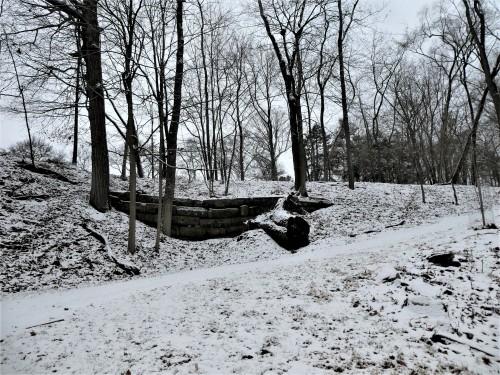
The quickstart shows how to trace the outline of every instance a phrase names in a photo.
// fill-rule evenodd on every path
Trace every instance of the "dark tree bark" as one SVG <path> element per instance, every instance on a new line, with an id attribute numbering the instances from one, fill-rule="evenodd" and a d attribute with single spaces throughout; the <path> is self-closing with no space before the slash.
<path id="1" fill-rule="evenodd" d="M 269 22 L 263 8 L 262 1 L 258 0 L 261 19 L 262 19 L 268 36 L 272 43 L 276 56 L 278 60 L 281 73 L 284 81 L 286 93 L 286 99 L 288 104 L 290 129 L 295 182 L 293 187 L 303 196 L 307 196 L 306 183 L 306 161 L 304 144 L 302 130 L 302 124 L 300 104 L 300 93 L 297 89 L 295 78 L 293 73 L 299 49 L 299 42 L 305 25 L 301 24 L 305 2 L 306 1 L 302 1 L 298 24 L 300 28 L 294 32 L 293 46 L 293 50 L 291 54 L 287 51 L 287 44 L 285 41 L 285 30 L 282 30 L 282 34 L 287 61 L 284 58 L 276 39 L 271 30 Z"/>
<path id="2" fill-rule="evenodd" d="M 326 181 L 330 180 L 329 152 L 328 151 L 327 138 L 325 122 L 325 93 L 326 85 L 333 75 L 333 69 L 334 61 L 330 64 L 326 64 L 324 55 L 325 49 L 325 45 L 328 39 L 328 32 L 330 24 L 325 8 L 323 9 L 324 17 L 324 28 L 323 37 L 321 41 L 319 53 L 319 62 L 316 74 L 316 78 L 319 91 L 320 101 L 319 123 L 321 131 L 323 154 L 323 179 Z M 326 74 L 322 75 L 324 67 L 326 70 Z"/>
<path id="3" fill-rule="evenodd" d="M 76 25 L 76 42 L 78 55 L 77 60 L 76 70 L 75 89 L 74 120 L 73 139 L 73 143 L 72 164 L 76 165 L 78 157 L 78 147 L 79 125 L 79 106 L 80 94 L 81 86 L 80 88 L 82 61 L 82 55 L 80 50 L 81 44 L 81 34 L 80 27 Z"/>
<path id="4" fill-rule="evenodd" d="M 338 5 L 339 19 L 338 48 L 339 69 L 341 89 L 342 115 L 343 113 L 342 124 L 346 147 L 346 157 L 349 189 L 354 189 L 354 174 L 352 162 L 352 156 L 348 110 L 346 86 L 343 45 L 345 36 L 344 21 L 344 14 L 342 8 L 342 1 L 338 0 L 337 3 Z"/>
<path id="5" fill-rule="evenodd" d="M 177 137 L 180 119 L 182 100 L 182 89 L 184 66 L 184 44 L 183 21 L 183 0 L 177 0 L 176 20 L 177 34 L 176 68 L 174 86 L 174 97 L 170 127 L 167 136 L 167 154 L 166 181 L 164 202 L 163 225 L 163 230 L 166 235 L 171 236 L 172 213 L 172 209 L 175 190 L 176 165 L 177 149 Z"/>
<path id="6" fill-rule="evenodd" d="M 102 70 L 100 36 L 101 31 L 98 21 L 98 0 L 85 0 L 74 7 L 62 0 L 45 0 L 45 3 L 49 4 L 54 11 L 58 11 L 64 14 L 75 22 L 80 24 L 82 33 L 82 55 L 85 62 L 86 72 L 85 78 L 86 84 L 86 92 L 88 100 L 88 110 L 91 138 L 91 157 L 92 165 L 90 199 L 90 205 L 100 212 L 106 212 L 109 208 L 109 163 L 106 130 L 106 123 L 104 93 L 102 77 Z"/>
<path id="7" fill-rule="evenodd" d="M 89 118 L 91 137 L 92 150 L 91 154 L 92 164 L 92 178 L 90 196 L 90 204 L 99 211 L 104 212 L 109 209 L 108 194 L 109 196 L 109 166 L 106 127 L 104 93 L 103 89 L 100 41 L 100 29 L 98 25 L 97 8 L 97 0 L 89 0 L 84 3 L 82 10 L 83 17 L 86 22 L 82 27 L 83 35 L 83 45 L 82 50 L 86 66 L 87 95 L 89 102 Z"/>

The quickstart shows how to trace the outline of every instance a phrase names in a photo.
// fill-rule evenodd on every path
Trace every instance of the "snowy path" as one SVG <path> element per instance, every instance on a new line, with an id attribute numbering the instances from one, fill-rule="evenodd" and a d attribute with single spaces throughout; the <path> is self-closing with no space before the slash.
<path id="1" fill-rule="evenodd" d="M 388 230 L 381 233 L 359 236 L 360 239 L 350 243 L 346 243 L 346 239 L 329 239 L 318 241 L 303 249 L 298 253 L 281 259 L 223 266 L 206 269 L 200 269 L 148 278 L 140 278 L 133 280 L 81 288 L 65 291 L 29 292 L 16 294 L 5 297 L 1 303 L 1 337 L 21 331 L 27 327 L 51 321 L 70 317 L 75 309 L 95 304 L 102 304 L 153 290 L 157 288 L 174 287 L 174 290 L 188 283 L 200 283 L 219 277 L 237 277 L 243 273 L 255 271 L 271 272 L 274 268 L 306 261 L 319 260 L 340 256 L 365 252 L 371 252 L 376 253 L 390 245 L 423 237 L 432 237 L 440 233 L 446 233 L 451 230 L 459 232 L 464 230 L 468 223 L 468 216 L 462 216 L 445 218 L 434 224 L 420 226 L 412 229 Z"/>
<path id="2" fill-rule="evenodd" d="M 479 246 L 476 252 L 498 239 L 498 232 L 492 231 L 478 237 L 468 227 L 469 216 L 441 218 L 437 223 L 410 228 L 396 228 L 355 238 L 327 239 L 315 242 L 297 254 L 275 260 L 224 266 L 63 291 L 15 294 L 3 299 L 1 309 L 2 373 L 125 373 L 129 368 L 132 373 L 306 373 L 378 371 L 416 372 L 452 372 L 454 368 L 466 373 L 497 373 L 499 356 L 485 359 L 483 353 L 460 344 L 438 347 L 427 341 L 434 329 L 447 332 L 457 319 L 454 306 L 472 299 L 465 292 L 478 297 L 477 303 L 499 303 L 492 297 L 499 289 L 488 285 L 486 277 L 479 275 L 474 288 L 472 279 L 457 282 L 461 270 L 455 269 L 435 273 L 438 284 L 423 283 L 419 273 L 432 274 L 422 264 L 422 254 L 434 247 L 450 249 Z M 467 329 L 478 342 L 473 345 L 491 353 L 498 352 L 498 316 L 485 316 L 480 319 L 476 316 L 470 329 L 464 322 L 459 329 Z M 406 270 L 405 283 L 382 283 L 377 275 L 393 267 Z M 444 310 L 440 299 L 447 288 L 460 298 L 446 301 L 448 307 Z M 25 328 L 59 319 L 63 321 L 30 329 Z"/>

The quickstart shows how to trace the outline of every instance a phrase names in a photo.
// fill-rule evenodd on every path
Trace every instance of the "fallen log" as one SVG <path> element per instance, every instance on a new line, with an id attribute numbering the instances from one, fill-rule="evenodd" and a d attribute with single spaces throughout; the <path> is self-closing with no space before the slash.
<path id="1" fill-rule="evenodd" d="M 309 244 L 309 240 L 308 236 L 310 231 L 310 227 L 307 221 L 302 217 L 292 213 L 302 212 L 297 204 L 291 200 L 290 196 L 286 199 L 280 199 L 277 203 L 275 208 L 270 212 L 259 216 L 253 220 L 248 220 L 247 225 L 249 230 L 256 229 L 261 229 L 275 241 L 280 246 L 292 252 L 296 252 L 296 250 Z"/>

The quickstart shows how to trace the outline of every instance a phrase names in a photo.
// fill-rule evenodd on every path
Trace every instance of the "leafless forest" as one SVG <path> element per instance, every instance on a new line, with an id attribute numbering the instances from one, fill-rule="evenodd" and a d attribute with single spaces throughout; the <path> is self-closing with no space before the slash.
<path id="1" fill-rule="evenodd" d="M 12 148 L 34 164 L 48 154 L 42 152 L 45 138 L 73 145 L 72 162 L 92 171 L 91 205 L 102 212 L 108 210 L 109 171 L 130 179 L 130 192 L 135 191 L 135 178 L 163 176 L 160 192 L 163 196 L 163 231 L 168 234 L 176 175 L 205 180 L 209 191 L 215 182 L 223 184 L 227 194 L 232 180 L 292 178 L 296 192 L 307 197 L 307 181 L 345 179 L 353 190 L 356 181 L 421 184 L 424 202 L 426 184 L 475 184 L 500 185 L 500 98 L 497 79 L 500 68 L 500 7 L 494 0 L 442 0 L 420 11 L 420 25 L 397 37 L 384 31 L 384 7 L 369 7 L 361 0 L 258 0 L 229 5 L 219 1 L 111 0 L 2 0 L 0 45 L 2 112 L 16 112 L 24 121 L 31 140 Z M 287 177 L 279 160 L 291 148 L 294 175 Z"/>

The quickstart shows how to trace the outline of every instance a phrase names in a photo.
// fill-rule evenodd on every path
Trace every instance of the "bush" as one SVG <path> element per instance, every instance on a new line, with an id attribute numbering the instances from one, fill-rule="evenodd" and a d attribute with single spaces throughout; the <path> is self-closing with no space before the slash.
<path id="1" fill-rule="evenodd" d="M 37 162 L 42 161 L 57 163 L 65 163 L 65 156 L 63 152 L 58 150 L 55 150 L 51 144 L 37 137 L 32 137 L 32 144 L 34 156 L 34 160 Z M 8 149 L 9 153 L 24 160 L 24 159 L 31 160 L 30 152 L 29 139 L 17 142 Z"/>

